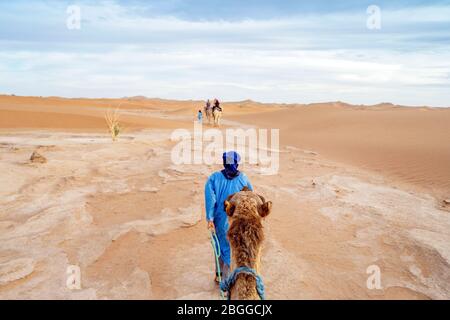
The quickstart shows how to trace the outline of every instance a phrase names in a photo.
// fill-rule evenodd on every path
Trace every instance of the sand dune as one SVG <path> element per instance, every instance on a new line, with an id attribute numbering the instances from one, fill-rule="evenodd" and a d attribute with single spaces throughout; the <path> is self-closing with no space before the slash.
<path id="1" fill-rule="evenodd" d="M 69 99 L 54 97 L 43 98 L 39 97 L 21 97 L 0 95 L 0 129 L 60 129 L 84 131 L 105 131 L 104 115 L 107 110 L 121 109 L 121 121 L 124 126 L 131 131 L 146 128 L 172 129 L 186 126 L 187 122 L 194 120 L 199 109 L 203 109 L 204 102 L 196 101 L 174 101 L 158 99 L 131 98 L 121 99 Z M 262 113 L 272 110 L 270 105 L 256 105 L 251 102 L 238 102 L 236 103 L 224 103 L 227 113 L 231 115 Z"/>
<path id="2" fill-rule="evenodd" d="M 170 134 L 174 128 L 192 128 L 192 121 L 201 103 L 197 101 L 170 101 L 138 97 L 123 99 L 70 99 L 0 96 L 0 222 L 0 299 L 53 299 L 218 299 L 218 292 L 213 283 L 213 258 L 203 218 L 203 184 L 209 174 L 221 167 L 201 165 L 174 165 L 170 159 Z M 384 104 L 372 107 L 351 106 L 340 103 L 305 105 L 269 105 L 245 101 L 225 104 L 225 118 L 230 126 L 254 125 L 265 128 L 280 128 L 280 173 L 270 176 L 259 175 L 258 165 L 243 164 L 242 168 L 251 178 L 256 190 L 274 203 L 274 210 L 265 223 L 266 242 L 263 254 L 262 271 L 268 299 L 393 299 L 450 299 L 450 208 L 441 202 L 444 197 L 450 198 L 449 109 L 416 108 L 412 109 Z M 114 144 L 105 131 L 104 112 L 119 105 L 126 130 Z M 81 268 L 82 287 L 79 291 L 66 288 L 66 269 L 71 264 Z M 367 289 L 367 266 L 380 266 L 382 289 Z M 31 163 L 28 158 L 35 150 L 47 159 L 45 163 Z"/>
<path id="3" fill-rule="evenodd" d="M 176 128 L 182 126 L 175 120 L 168 120 L 157 117 L 152 117 L 149 113 L 153 110 L 157 110 L 166 109 L 161 107 L 160 103 L 147 103 L 144 107 L 137 101 L 106 99 L 73 99 L 51 98 L 19 97 L 0 96 L 0 131 L 2 128 L 15 129 L 60 129 L 84 131 L 106 131 L 104 115 L 107 110 L 114 110 L 118 109 L 122 110 L 121 119 L 123 126 L 131 131 L 144 128 Z"/>
<path id="4" fill-rule="evenodd" d="M 391 178 L 396 182 L 409 184 L 421 187 L 422 191 L 431 192 L 441 197 L 448 196 L 450 189 L 450 132 L 449 128 L 450 118 L 450 108 L 419 108 L 397 107 L 389 105 L 380 105 L 373 107 L 358 107 L 328 103 L 280 110 L 269 114 L 247 115 L 240 117 L 230 117 L 245 122 L 251 122 L 263 127 L 280 129 L 280 138 L 282 143 L 316 151 L 332 159 L 374 171 Z"/>

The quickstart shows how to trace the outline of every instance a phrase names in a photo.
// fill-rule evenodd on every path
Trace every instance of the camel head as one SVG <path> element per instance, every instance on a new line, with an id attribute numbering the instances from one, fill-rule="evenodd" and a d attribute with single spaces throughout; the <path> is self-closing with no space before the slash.
<path id="1" fill-rule="evenodd" d="M 261 196 L 245 187 L 240 192 L 230 195 L 224 203 L 224 207 L 230 223 L 230 226 L 227 234 L 232 250 L 231 270 L 235 270 L 239 267 L 245 267 L 253 269 L 259 275 L 261 256 L 261 250 L 264 237 L 262 220 L 270 214 L 272 206 L 272 202 L 266 200 Z M 257 288 L 257 280 L 253 275 L 245 274 L 240 274 L 236 276 L 235 281 L 229 288 L 230 299 L 249 300 L 255 300 L 260 298 Z"/>
<path id="2" fill-rule="evenodd" d="M 261 220 L 270 214 L 272 206 L 272 201 L 266 201 L 265 198 L 250 190 L 245 186 L 241 191 L 234 194 L 230 195 L 224 203 L 224 207 L 225 211 L 230 218 L 230 219 L 251 218 Z"/>

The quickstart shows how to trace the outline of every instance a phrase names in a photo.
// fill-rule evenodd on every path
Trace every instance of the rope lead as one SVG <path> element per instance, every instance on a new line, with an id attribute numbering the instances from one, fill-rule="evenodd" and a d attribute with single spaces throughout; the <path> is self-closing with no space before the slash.
<path id="1" fill-rule="evenodd" d="M 211 244 L 212 245 L 215 258 L 216 267 L 219 284 L 222 282 L 221 275 L 220 265 L 219 261 L 220 253 L 220 244 L 218 239 L 216 233 L 210 230 L 210 234 Z M 222 290 L 220 289 L 219 288 L 221 299 L 225 300 L 224 294 Z"/>

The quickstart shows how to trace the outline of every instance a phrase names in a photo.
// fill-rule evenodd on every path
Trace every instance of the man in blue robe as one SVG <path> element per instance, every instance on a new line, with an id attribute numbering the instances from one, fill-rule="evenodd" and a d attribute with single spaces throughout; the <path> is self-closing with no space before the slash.
<path id="1" fill-rule="evenodd" d="M 213 173 L 208 179 L 205 186 L 205 197 L 206 217 L 208 228 L 216 233 L 220 246 L 220 252 L 219 263 L 222 274 L 222 278 L 226 278 L 230 269 L 230 245 L 227 237 L 227 233 L 229 226 L 227 216 L 224 210 L 224 202 L 230 195 L 240 191 L 245 187 L 252 191 L 254 190 L 246 175 L 238 170 L 240 159 L 239 153 L 233 151 L 223 153 L 223 160 L 224 170 Z M 218 274 L 216 269 L 216 277 L 215 281 L 218 282 Z"/>

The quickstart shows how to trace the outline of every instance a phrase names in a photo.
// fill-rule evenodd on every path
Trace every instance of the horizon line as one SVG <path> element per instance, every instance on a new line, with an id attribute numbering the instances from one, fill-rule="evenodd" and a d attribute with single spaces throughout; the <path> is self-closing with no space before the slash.
<path id="1" fill-rule="evenodd" d="M 422 108 L 441 109 L 450 108 L 450 106 L 415 105 L 407 105 L 384 101 L 372 104 L 358 103 L 354 103 L 338 100 L 329 100 L 309 102 L 266 102 L 255 100 L 251 98 L 240 100 L 223 100 L 219 99 L 220 103 L 252 103 L 266 105 L 300 106 L 308 106 L 320 104 L 342 104 L 351 107 L 376 107 L 384 105 L 390 105 L 391 107 L 410 108 Z M 197 102 L 199 103 L 204 102 L 208 99 L 212 100 L 217 97 L 211 97 L 204 99 L 187 99 L 169 98 L 149 97 L 144 95 L 140 95 L 117 97 L 85 97 L 81 96 L 77 97 L 71 97 L 55 95 L 40 96 L 36 95 L 21 95 L 9 93 L 0 93 L 0 97 L 4 96 L 22 98 L 32 98 L 49 99 L 53 98 L 57 99 L 78 100 L 128 100 L 132 99 L 139 100 L 157 100 L 181 102 Z"/>

